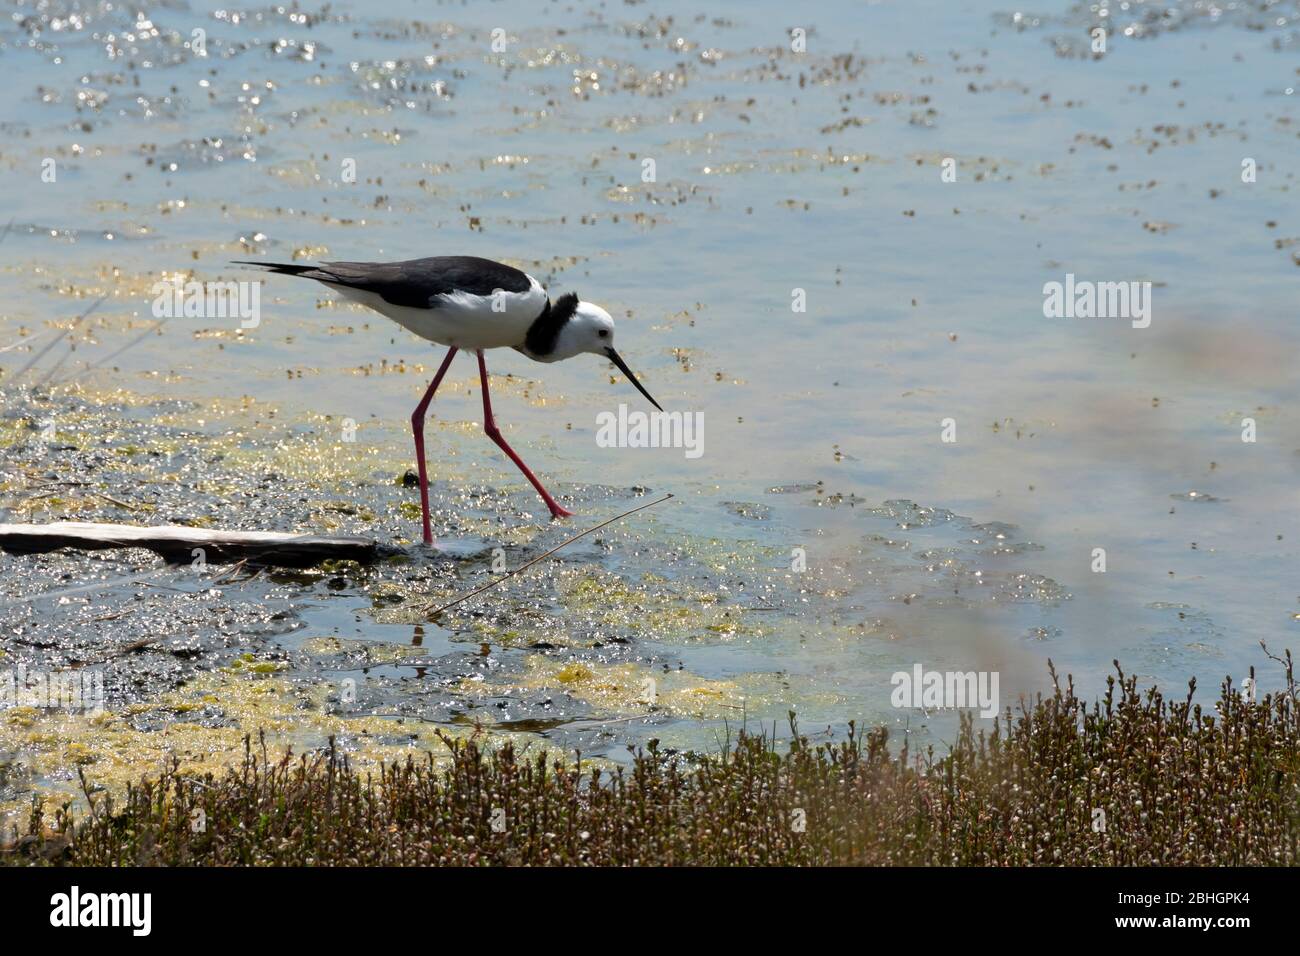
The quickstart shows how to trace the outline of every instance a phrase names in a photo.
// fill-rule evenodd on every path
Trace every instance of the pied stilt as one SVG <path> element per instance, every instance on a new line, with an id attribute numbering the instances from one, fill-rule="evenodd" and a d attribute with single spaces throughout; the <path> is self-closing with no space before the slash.
<path id="1" fill-rule="evenodd" d="M 588 352 L 609 359 L 656 408 L 662 410 L 613 348 L 614 321 L 607 311 L 568 292 L 553 303 L 537 279 L 511 266 L 479 257 L 443 256 L 387 263 L 329 262 L 311 265 L 239 261 L 235 264 L 255 266 L 275 273 L 313 279 L 393 320 L 422 338 L 448 347 L 447 354 L 411 418 L 417 459 L 425 545 L 433 544 L 423 437 L 425 412 L 457 351 L 471 348 L 477 356 L 482 388 L 485 433 L 508 455 L 540 495 L 555 519 L 573 514 L 559 505 L 505 440 L 494 420 L 483 350 L 508 346 L 539 362 L 555 362 Z"/>

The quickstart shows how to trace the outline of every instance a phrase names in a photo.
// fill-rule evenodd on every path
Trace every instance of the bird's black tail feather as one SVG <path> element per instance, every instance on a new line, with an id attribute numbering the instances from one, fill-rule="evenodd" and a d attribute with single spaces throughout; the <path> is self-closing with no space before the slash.
<path id="1" fill-rule="evenodd" d="M 231 260 L 232 264 L 242 264 L 252 266 L 278 274 L 284 274 L 297 276 L 316 271 L 318 266 L 267 262 L 261 261 L 251 261 Z"/>
<path id="2" fill-rule="evenodd" d="M 238 264 L 249 265 L 276 274 L 281 274 L 312 279 L 326 284 L 344 286 L 349 285 L 327 269 L 319 265 L 307 265 L 253 261 L 232 260 L 232 264 Z"/>

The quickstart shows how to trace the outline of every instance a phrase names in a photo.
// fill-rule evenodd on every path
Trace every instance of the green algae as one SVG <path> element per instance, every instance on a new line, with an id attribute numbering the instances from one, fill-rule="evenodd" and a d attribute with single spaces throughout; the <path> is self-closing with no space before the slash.
<path id="1" fill-rule="evenodd" d="M 732 681 L 706 679 L 680 670 L 669 671 L 635 662 L 611 664 L 595 661 L 558 661 L 538 654 L 527 658 L 523 672 L 513 676 L 510 681 L 497 684 L 481 680 L 463 681 L 460 689 L 480 695 L 507 696 L 520 690 L 533 691 L 542 690 L 568 694 L 589 704 L 608 719 L 651 714 L 690 719 L 716 719 L 738 716 L 743 711 L 744 697 L 738 684 Z"/>

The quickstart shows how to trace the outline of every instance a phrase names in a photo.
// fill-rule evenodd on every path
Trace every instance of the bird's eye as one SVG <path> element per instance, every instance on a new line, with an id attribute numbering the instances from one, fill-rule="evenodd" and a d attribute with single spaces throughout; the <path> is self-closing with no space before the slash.
<path id="1" fill-rule="evenodd" d="M 603 338 L 608 337 L 609 333 L 607 329 L 602 329 L 598 331 L 598 336 Z"/>

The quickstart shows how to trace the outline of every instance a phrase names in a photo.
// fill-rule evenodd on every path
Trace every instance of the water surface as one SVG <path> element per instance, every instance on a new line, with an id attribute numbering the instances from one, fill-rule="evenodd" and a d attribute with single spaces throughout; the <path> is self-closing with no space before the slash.
<path id="1" fill-rule="evenodd" d="M 1170 688 L 1240 677 L 1297 633 L 1295 288 L 1300 258 L 1296 187 L 1296 3 L 1075 5 L 1025 11 L 973 0 L 789 5 L 344 3 L 233 8 L 171 1 L 140 12 L 108 2 L 11 4 L 0 37 L 10 89 L 0 118 L 6 171 L 0 318 L 2 384 L 55 386 L 55 408 L 108 407 L 94 428 L 174 409 L 175 441 L 246 443 L 245 475 L 264 467 L 301 484 L 307 505 L 293 512 L 290 493 L 255 516 L 211 504 L 214 523 L 321 531 L 323 497 L 371 509 L 340 519 L 348 529 L 408 540 L 419 532 L 412 491 L 387 488 L 411 460 L 406 420 L 441 356 L 436 348 L 306 282 L 268 278 L 261 326 L 179 317 L 93 369 L 153 324 L 150 289 L 159 278 L 245 279 L 228 260 L 388 259 L 467 253 L 506 260 L 607 307 L 619 321 L 619 348 L 665 407 L 704 413 L 705 454 L 597 447 L 595 415 L 641 399 L 594 357 L 544 367 L 512 352 L 492 353 L 497 415 L 514 446 L 582 514 L 558 528 L 482 433 L 474 364 L 462 357 L 434 404 L 429 446 L 441 538 L 466 562 L 452 580 L 429 571 L 386 606 L 371 599 L 383 580 L 278 581 L 276 597 L 295 607 L 295 627 L 254 644 L 288 655 L 300 686 L 334 686 L 353 643 L 430 657 L 429 672 L 389 665 L 357 673 L 377 713 L 403 707 L 449 725 L 474 720 L 616 755 L 624 742 L 657 736 L 679 747 L 710 749 L 740 720 L 799 714 L 804 727 L 840 730 L 851 717 L 945 736 L 952 721 L 889 706 L 890 673 L 911 668 L 998 670 L 1003 705 L 1046 685 L 1048 657 L 1096 694 L 1114 660 Z M 413 591 L 445 596 L 486 580 L 496 546 L 515 564 L 589 525 L 669 490 L 674 500 L 593 539 L 439 626 L 410 611 Z M 1078 278 L 1153 283 L 1153 322 L 1043 317 L 1043 283 Z M 651 712 L 637 703 L 648 674 L 679 696 Z M 1112 23 L 1106 55 L 1090 55 L 1088 28 Z M 62 626 L 39 604 L 14 628 Z M 16 375 L 63 328 L 76 347 L 61 345 Z M 186 47 L 195 28 L 206 30 L 206 58 Z M 793 27 L 807 30 L 807 52 L 791 51 Z M 358 424 L 359 443 L 340 444 L 346 419 Z M 192 518 L 183 496 L 164 519 Z M 41 181 L 43 159 L 55 159 L 57 181 Z M 92 442 L 86 418 L 65 425 Z M 211 418 L 218 404 L 249 414 Z"/>

